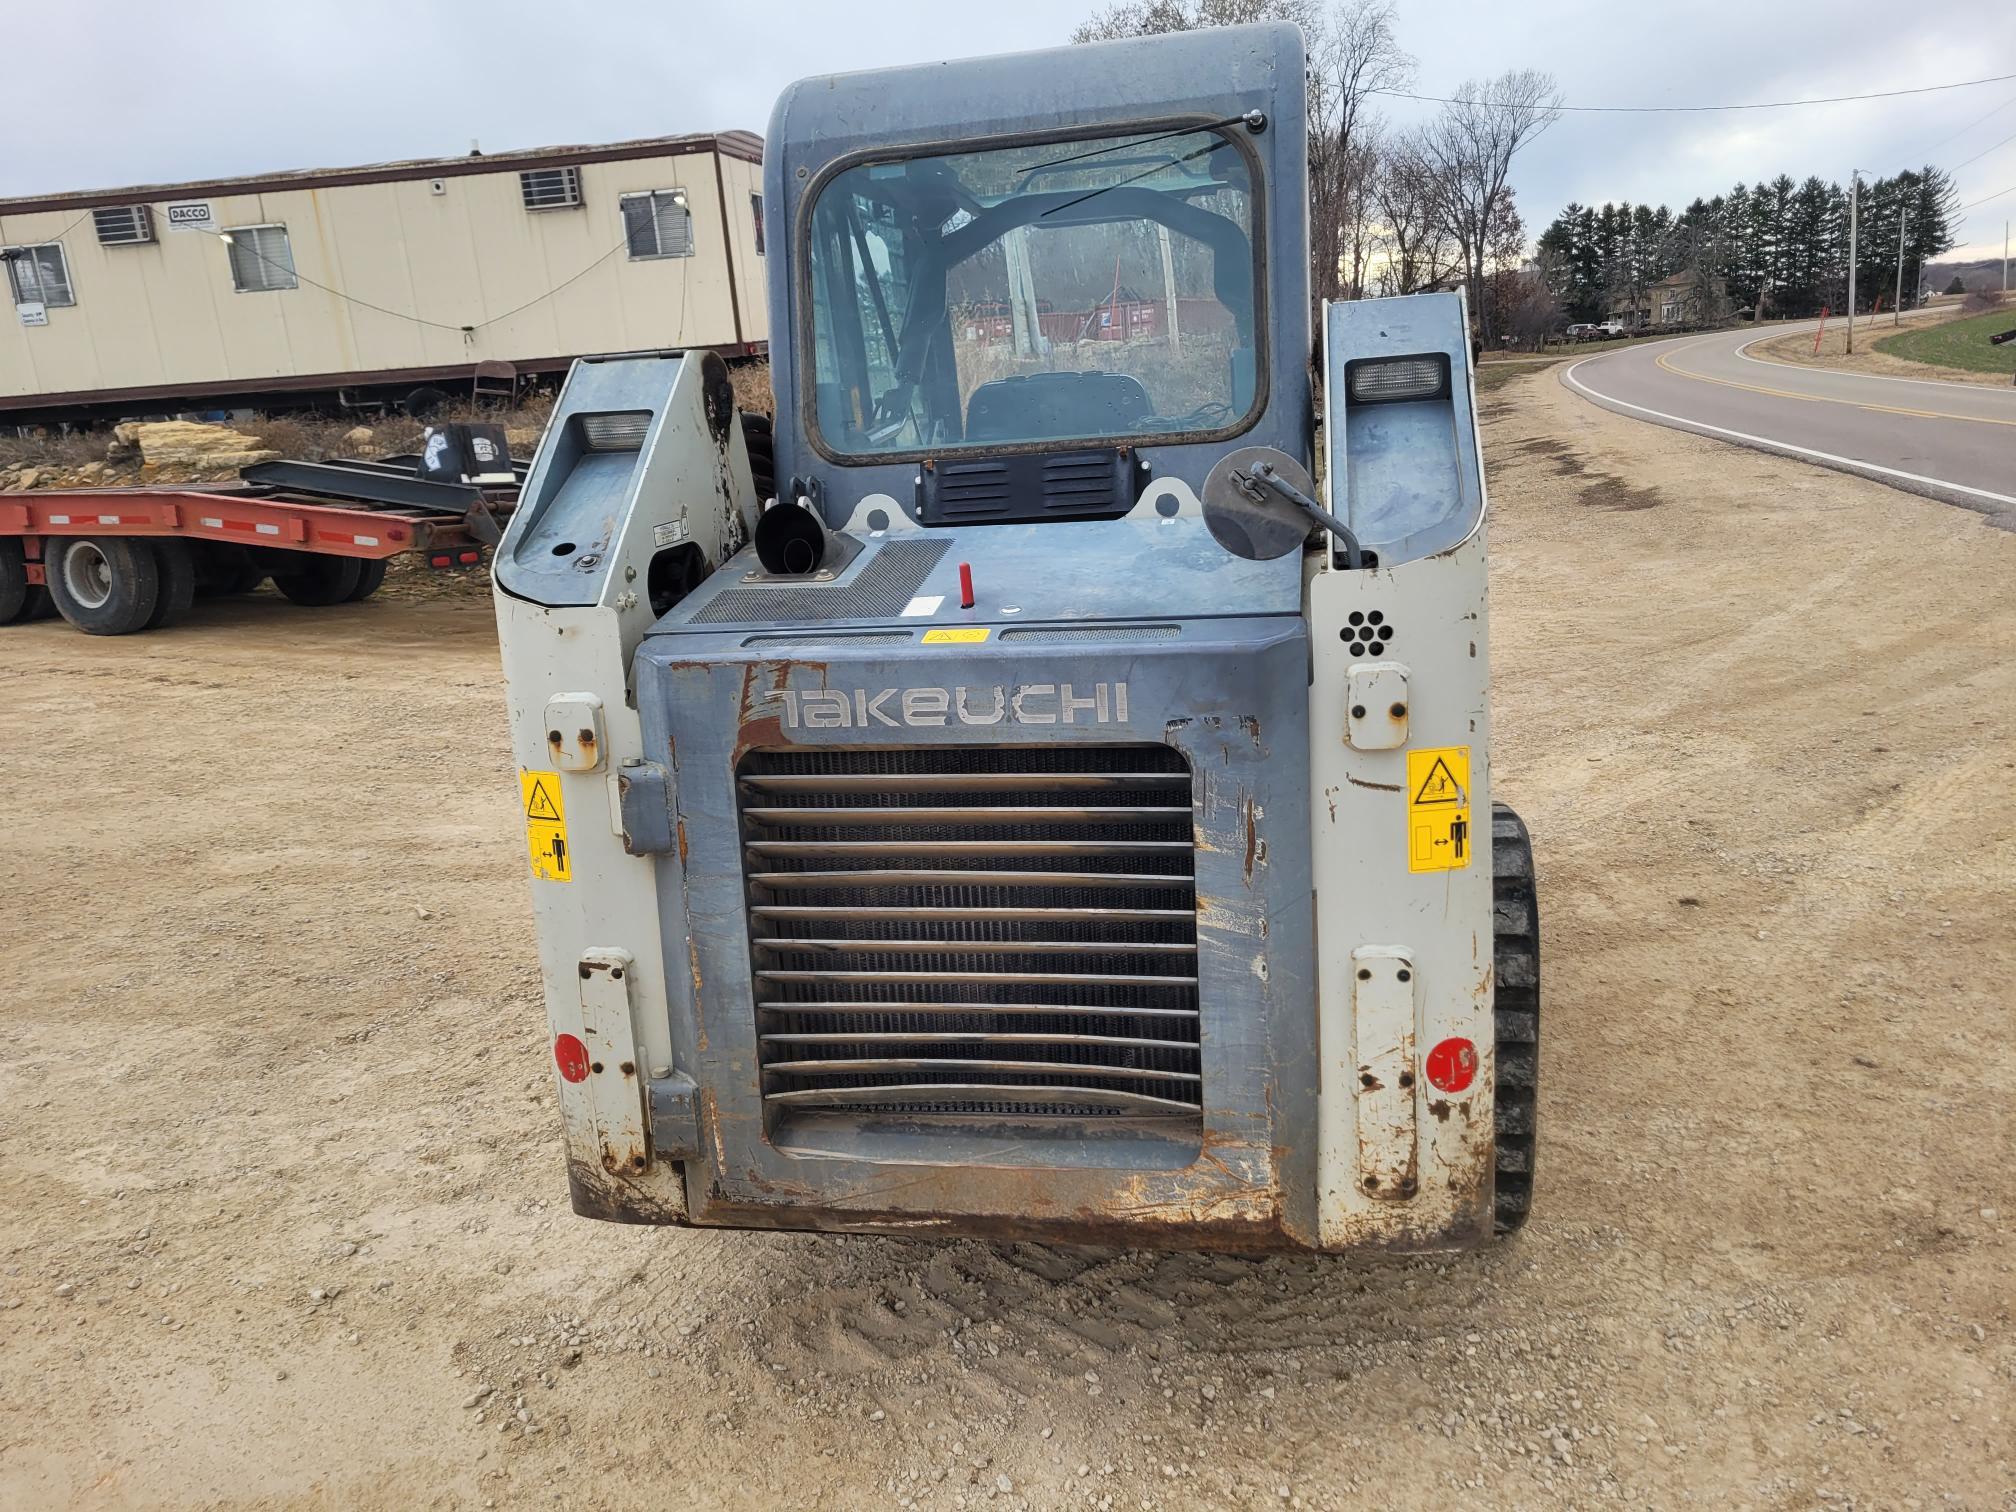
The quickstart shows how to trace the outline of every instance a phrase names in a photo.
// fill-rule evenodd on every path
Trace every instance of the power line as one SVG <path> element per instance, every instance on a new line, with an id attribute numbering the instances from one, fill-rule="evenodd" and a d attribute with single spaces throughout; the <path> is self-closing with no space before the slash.
<path id="1" fill-rule="evenodd" d="M 409 321 L 415 324 L 460 334 L 473 328 L 435 322 L 413 314 L 389 309 L 332 287 L 302 273 L 289 262 L 283 263 L 267 256 L 250 240 L 240 241 L 229 231 L 209 232 L 234 250 L 241 247 L 263 263 L 294 280 L 335 296 L 345 301 L 392 317 Z"/>
<path id="2" fill-rule="evenodd" d="M 328 285 L 300 272 L 298 268 L 268 257 L 251 243 L 234 241 L 228 231 L 210 233 L 234 247 L 242 246 L 263 263 L 315 288 L 352 304 L 419 325 L 468 336 L 489 325 L 500 323 L 566 289 L 628 245 L 628 236 L 567 279 L 509 310 L 467 325 L 455 325 L 438 322 L 410 313 L 390 309 Z"/>
<path id="3" fill-rule="evenodd" d="M 1701 105 L 1677 105 L 1599 106 L 1558 105 L 1544 108 L 1570 113 L 1698 113 L 1780 109 L 1881 99 L 1938 92 L 2012 80 L 2016 73 L 1966 81 L 1845 96 L 1765 102 Z M 1480 105 L 1502 108 L 1534 108 L 1526 104 L 1479 99 L 1463 100 L 1450 97 L 1429 96 L 1394 90 L 1371 90 L 1371 94 L 1430 103 Z"/>
<path id="4" fill-rule="evenodd" d="M 1959 206 L 1955 215 L 2016 191 L 2016 185 L 2012 185 L 2004 189 Z"/>
<path id="5" fill-rule="evenodd" d="M 1930 154 L 1940 149 L 2016 103 L 2016 94 L 1984 114 L 1976 118 L 1925 150 L 1922 159 L 1929 160 Z"/>
<path id="6" fill-rule="evenodd" d="M 1956 172 L 1960 169 L 1973 163 L 2011 142 L 2016 142 L 2016 133 L 2012 133 L 1989 147 L 1960 163 L 1953 166 L 1948 172 Z"/>

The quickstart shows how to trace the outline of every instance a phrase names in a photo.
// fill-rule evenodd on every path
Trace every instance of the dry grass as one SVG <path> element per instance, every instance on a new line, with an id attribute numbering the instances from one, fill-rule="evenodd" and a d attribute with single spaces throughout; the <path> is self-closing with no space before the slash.
<path id="1" fill-rule="evenodd" d="M 730 364 L 729 375 L 738 410 L 774 417 L 775 403 L 771 377 L 771 367 L 767 357 Z"/>
<path id="2" fill-rule="evenodd" d="M 443 406 L 423 421 L 404 415 L 388 415 L 372 419 L 302 413 L 274 416 L 234 427 L 254 437 L 263 448 L 274 450 L 289 458 L 314 461 L 335 457 L 380 457 L 418 452 L 427 425 L 451 422 L 479 422 L 501 424 L 514 436 L 513 455 L 528 456 L 538 434 L 542 434 L 553 407 L 554 395 L 537 391 L 512 408 L 456 403 Z M 369 439 L 355 441 L 348 439 L 360 428 L 370 431 Z"/>
<path id="3" fill-rule="evenodd" d="M 15 437 L 0 437 L 0 468 L 23 466 L 74 469 L 91 462 L 103 462 L 112 437 L 109 431 L 85 433 L 44 433 Z"/>
<path id="4" fill-rule="evenodd" d="M 1133 341 L 1056 342 L 1045 357 L 1017 357 L 1010 342 L 957 344 L 961 405 L 969 401 L 974 390 L 987 382 L 1026 374 L 1065 371 L 1093 371 L 1128 374 L 1140 381 L 1149 394 L 1156 415 L 1183 416 L 1205 405 L 1229 400 L 1229 367 L 1233 338 L 1229 332 L 1183 332 L 1179 350 L 1160 337 Z"/>

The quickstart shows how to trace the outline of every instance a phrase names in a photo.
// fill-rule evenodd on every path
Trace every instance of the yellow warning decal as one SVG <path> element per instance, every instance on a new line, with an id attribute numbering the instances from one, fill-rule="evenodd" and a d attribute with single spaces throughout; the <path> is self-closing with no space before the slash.
<path id="1" fill-rule="evenodd" d="M 1409 751 L 1408 756 L 1408 797 L 1409 869 L 1413 872 L 1461 869 L 1470 865 L 1473 849 L 1471 820 L 1470 747 L 1452 747 Z"/>
<path id="2" fill-rule="evenodd" d="M 521 770 L 521 791 L 532 874 L 541 879 L 559 882 L 571 882 L 571 856 L 568 846 L 562 794 L 557 771 Z"/>
<path id="3" fill-rule="evenodd" d="M 956 627 L 931 629 L 926 631 L 922 638 L 923 644 L 967 644 L 984 642 L 989 639 L 992 630 L 988 627 Z"/>

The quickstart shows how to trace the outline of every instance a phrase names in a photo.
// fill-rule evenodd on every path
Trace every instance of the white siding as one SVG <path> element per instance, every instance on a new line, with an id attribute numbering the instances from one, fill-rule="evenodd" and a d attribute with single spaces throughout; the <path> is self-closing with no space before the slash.
<path id="1" fill-rule="evenodd" d="M 713 152 L 691 151 L 580 165 L 583 207 L 535 212 L 523 208 L 517 167 L 446 178 L 435 195 L 428 178 L 209 197 L 218 226 L 285 225 L 300 287 L 285 291 L 236 292 L 225 246 L 212 234 L 170 231 L 158 204 L 151 245 L 101 247 L 88 209 L 0 214 L 0 245 L 62 240 L 78 302 L 48 312 L 47 326 L 22 327 L 10 309 L 0 309 L 0 397 L 459 366 L 494 358 L 531 362 L 590 353 L 686 345 L 725 346 L 764 338 L 762 259 L 756 258 L 747 195 L 760 187 L 760 168 L 732 157 L 720 158 L 728 244 Z M 630 260 L 618 201 L 625 192 L 684 188 L 692 214 L 695 256 Z M 730 276 L 739 277 L 740 332 L 730 294 Z"/>

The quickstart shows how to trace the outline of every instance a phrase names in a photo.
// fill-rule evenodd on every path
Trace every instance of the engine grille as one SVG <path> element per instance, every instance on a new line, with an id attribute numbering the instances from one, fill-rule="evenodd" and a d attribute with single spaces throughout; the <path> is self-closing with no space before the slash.
<path id="1" fill-rule="evenodd" d="M 1023 1117 L 1200 1119 L 1201 1089 L 1191 776 L 1182 754 L 1164 745 L 963 748 L 750 752 L 737 772 L 764 1094 L 767 1109 Z"/>

